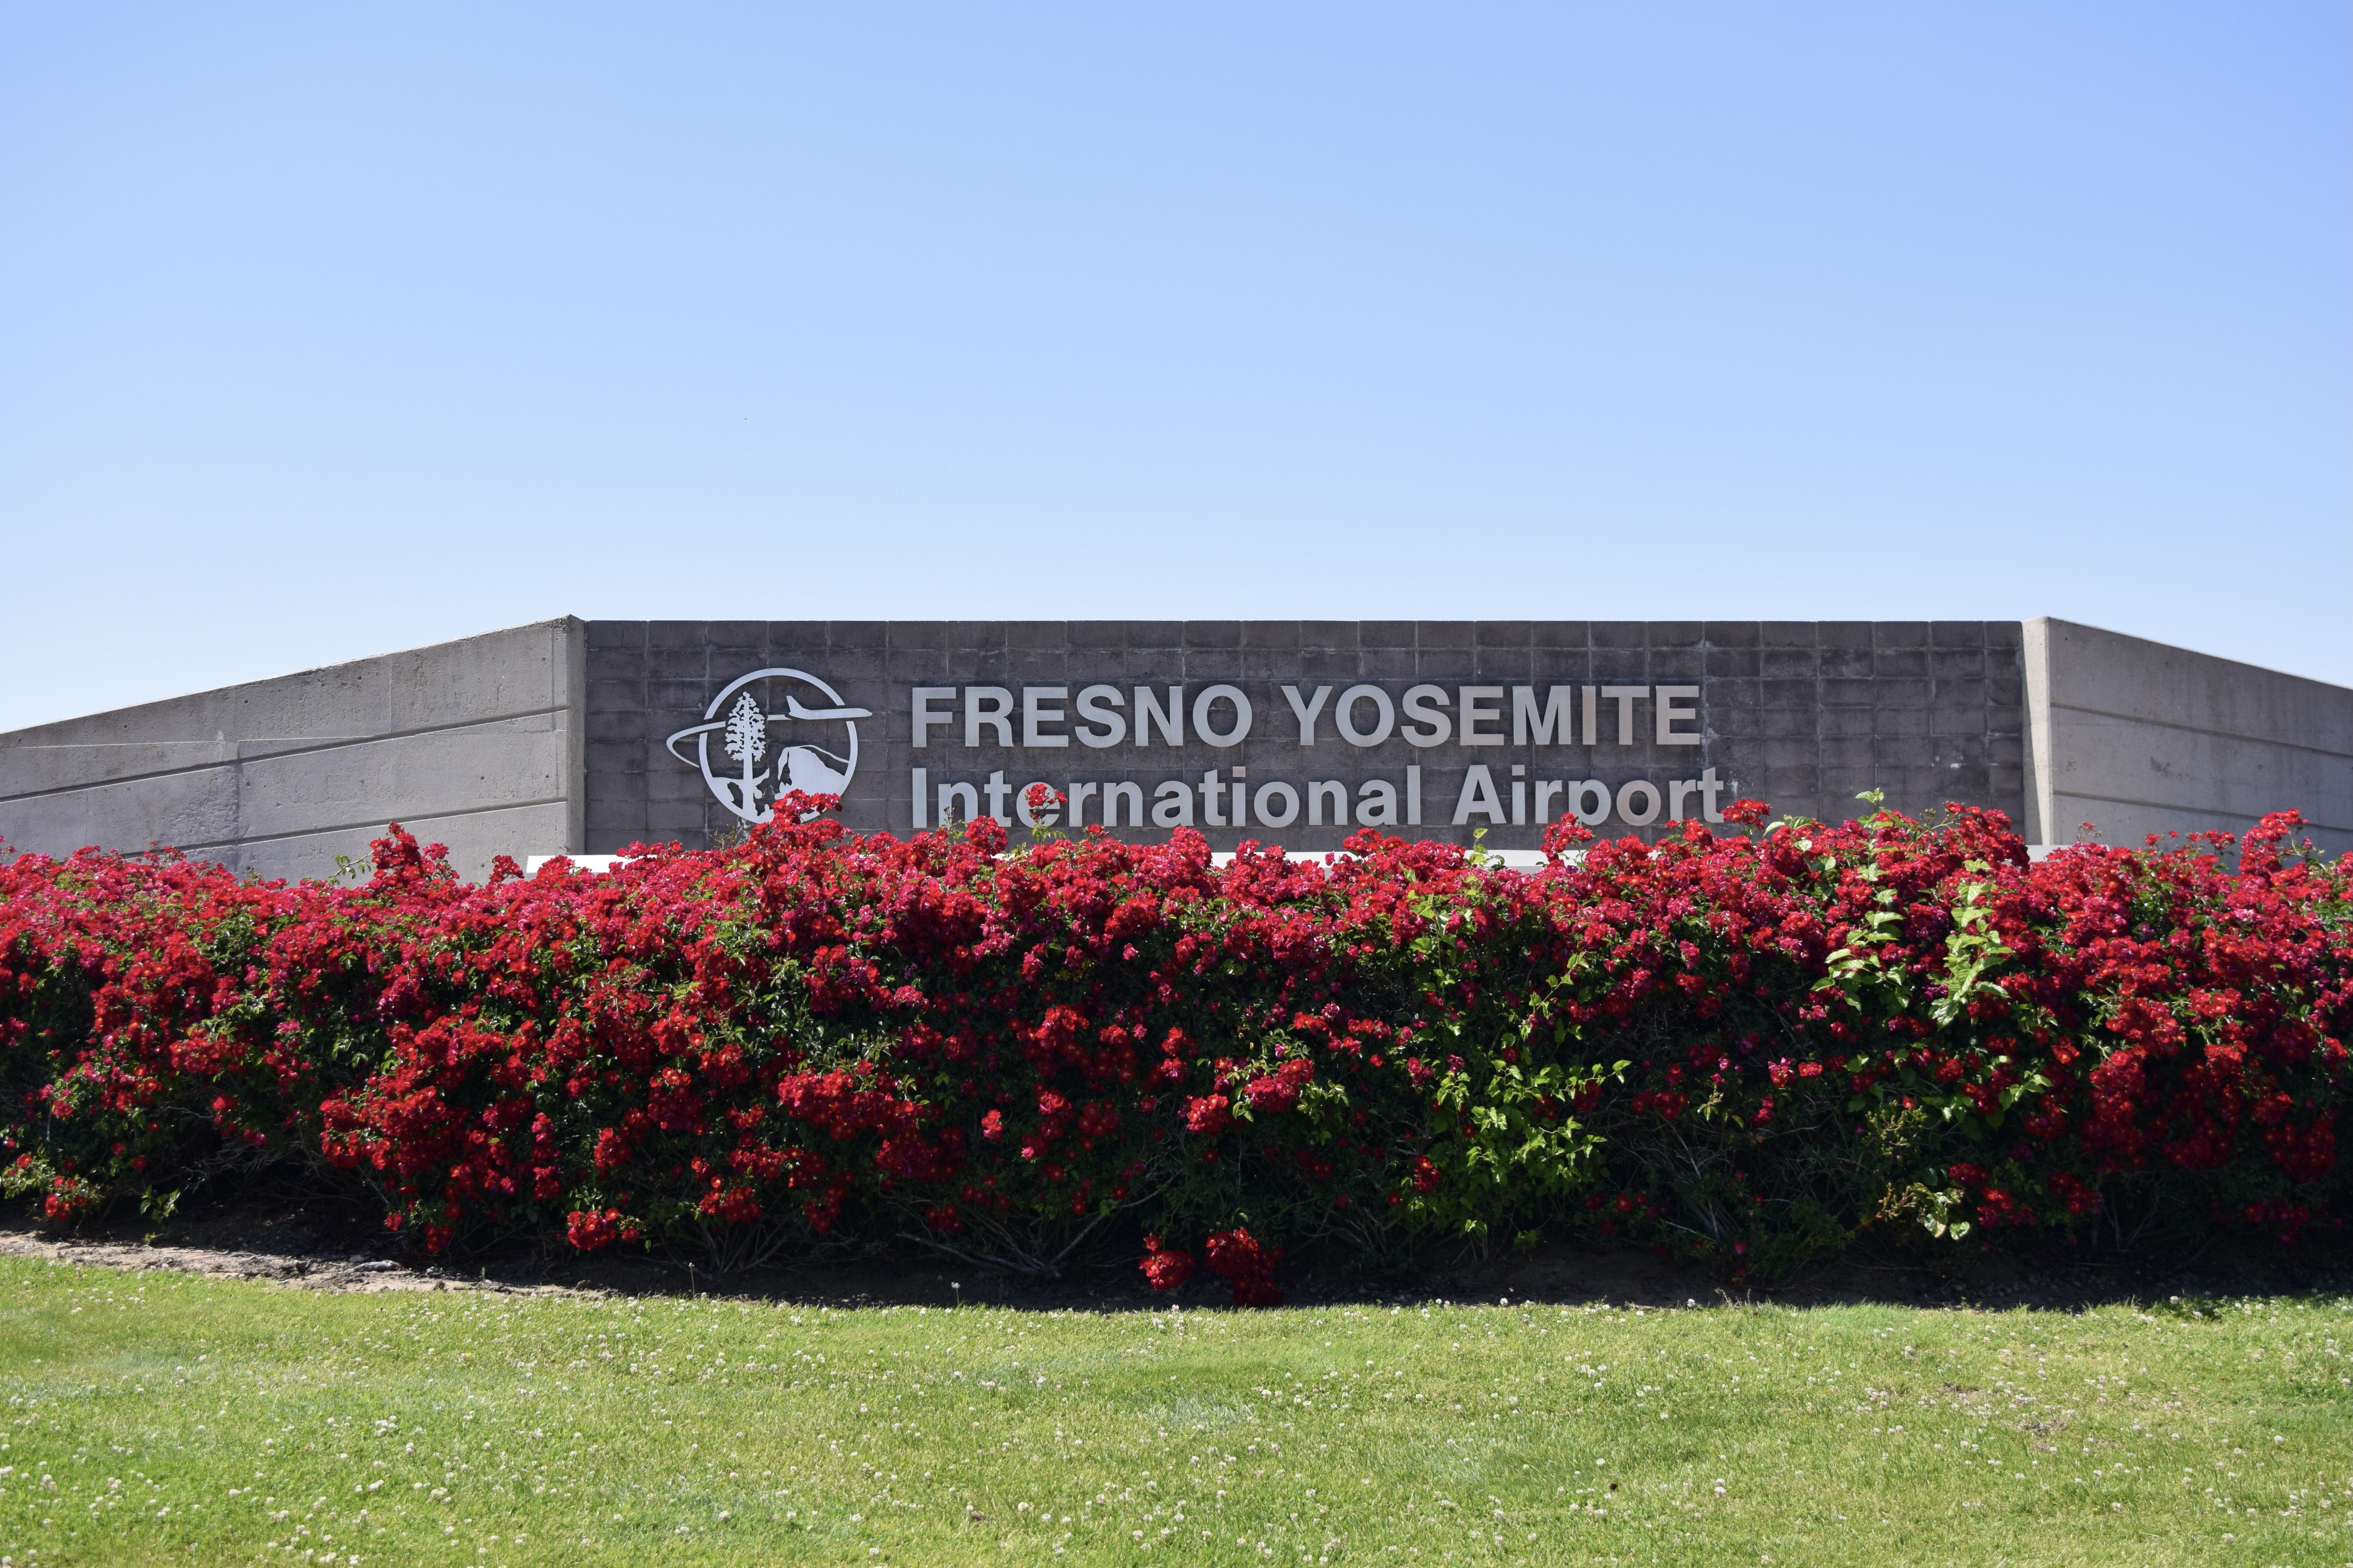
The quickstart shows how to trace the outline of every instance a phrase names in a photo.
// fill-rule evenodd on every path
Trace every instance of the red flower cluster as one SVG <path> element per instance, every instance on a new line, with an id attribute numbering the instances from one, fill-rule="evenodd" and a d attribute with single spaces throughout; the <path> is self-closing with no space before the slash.
<path id="1" fill-rule="evenodd" d="M 1158 1235 L 1148 1235 L 1143 1239 L 1146 1253 L 1140 1265 L 1151 1288 L 1157 1293 L 1176 1289 L 1190 1278 L 1195 1266 L 1193 1258 L 1186 1251 L 1167 1246 Z"/>
<path id="2" fill-rule="evenodd" d="M 1229 1284 L 1235 1304 L 1244 1306 L 1271 1306 L 1281 1304 L 1284 1297 L 1273 1281 L 1274 1269 L 1282 1258 L 1282 1249 L 1264 1247 L 1245 1227 L 1208 1235 L 1204 1245 L 1207 1268 Z"/>
<path id="3" fill-rule="evenodd" d="M 1376 1250 L 1577 1226 L 1757 1268 L 1833 1249 L 1867 1226 L 1934 1243 L 1975 1232 L 2122 1238 L 2155 1210 L 2286 1238 L 2337 1226 L 2353 935 L 2346 868 L 2283 851 L 2296 820 L 2267 817 L 2231 868 L 2223 835 L 2137 851 L 2080 846 L 2032 865 L 1999 815 L 1957 808 L 1933 825 L 1896 816 L 1592 845 L 1574 825 L 1556 829 L 1546 869 L 1514 873 L 1453 847 L 1361 834 L 1328 866 L 1250 846 L 1222 868 L 1190 831 L 1152 847 L 1046 835 L 1013 852 L 992 821 L 901 842 L 791 811 L 728 849 L 647 849 L 608 875 L 499 873 L 475 887 L 395 827 L 363 885 L 258 883 L 174 856 L 21 857 L 0 865 L 0 1193 L 38 1194 L 53 1220 L 274 1160 L 308 1160 L 375 1197 L 392 1227 L 430 1250 L 499 1233 L 706 1250 L 730 1267 L 825 1233 L 901 1237 L 1005 1267 L 1049 1272 L 1083 1246 L 1151 1228 L 1143 1269 L 1164 1290 L 1202 1266 L 1249 1301 L 1272 1300 L 1278 1247 L 1324 1238 Z"/>

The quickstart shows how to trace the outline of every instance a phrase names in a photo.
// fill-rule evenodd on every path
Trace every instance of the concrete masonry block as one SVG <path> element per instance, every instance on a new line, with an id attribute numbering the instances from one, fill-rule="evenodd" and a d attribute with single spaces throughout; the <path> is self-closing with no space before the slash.
<path id="1" fill-rule="evenodd" d="M 1944 765 L 1944 785 L 1941 792 L 1942 799 L 1983 805 L 1996 801 L 1990 782 L 1992 771 L 1981 765 L 1949 763 Z M 2000 809 L 2015 817 L 2007 808 L 1996 805 Z"/>
<path id="2" fill-rule="evenodd" d="M 1312 689 L 1312 684 L 1328 682 L 1342 686 L 1355 684 L 1357 679 L 1359 655 L 1352 648 L 1309 647 L 1294 656 L 1294 668 L 1303 689 Z"/>
<path id="3" fill-rule="evenodd" d="M 1972 725 L 1982 728 L 1989 699 L 1987 683 L 1981 680 L 1947 679 L 1936 681 L 1933 701 L 1933 710 L 1938 728 L 1945 729 Z"/>
<path id="4" fill-rule="evenodd" d="M 902 648 L 894 646 L 881 659 L 881 677 L 896 687 L 923 684 L 936 684 L 944 655 L 940 649 Z"/>
<path id="5" fill-rule="evenodd" d="M 1275 649 L 1244 648 L 1240 655 L 1240 680 L 1250 683 L 1284 683 L 1296 684 L 1299 679 L 1303 657 L 1299 652 Z"/>
<path id="6" fill-rule="evenodd" d="M 1183 653 L 1180 678 L 1189 688 L 1206 684 L 1239 682 L 1249 679 L 1244 667 L 1245 655 L 1241 649 L 1236 648 L 1188 648 Z"/>
<path id="7" fill-rule="evenodd" d="M 1715 678 L 1703 682 L 1703 690 L 1699 700 L 1703 714 L 1753 710 L 1760 710 L 1765 707 L 1761 683 L 1752 679 L 1736 678 Z"/>
<path id="8" fill-rule="evenodd" d="M 1302 623 L 1295 621 L 1250 621 L 1242 623 L 1240 629 L 1240 646 L 1247 651 L 1261 651 L 1294 654 L 1303 645 Z"/>
<path id="9" fill-rule="evenodd" d="M 1817 685 L 1817 700 L 1827 706 L 1874 707 L 1882 705 L 1886 697 L 1884 684 L 1865 679 L 1826 678 Z"/>
<path id="10" fill-rule="evenodd" d="M 592 679 L 588 684 L 585 707 L 590 713 L 642 711 L 653 699 L 649 681 L 641 674 L 626 679 L 607 678 Z"/>
<path id="11" fill-rule="evenodd" d="M 825 646 L 828 653 L 871 656 L 886 648 L 889 623 L 873 621 L 836 621 L 824 624 Z"/>
<path id="12" fill-rule="evenodd" d="M 1364 681 L 1374 683 L 1413 681 L 1419 675 L 1419 657 L 1413 650 L 1384 647 L 1366 647 L 1357 656 L 1360 677 Z"/>
<path id="13" fill-rule="evenodd" d="M 944 660 L 942 674 L 944 683 L 956 685 L 983 684 L 1003 684 L 1008 667 L 1008 655 L 1006 649 L 960 647 L 951 650 Z"/>
<path id="14" fill-rule="evenodd" d="M 645 652 L 644 648 L 617 645 L 588 647 L 585 663 L 588 679 L 593 682 L 608 679 L 631 680 L 640 676 L 645 667 Z"/>
<path id="15" fill-rule="evenodd" d="M 1356 623 L 1324 621 L 1308 621 L 1300 623 L 1301 647 L 1304 650 L 1343 650 L 1352 652 L 1358 645 Z"/>
<path id="16" fill-rule="evenodd" d="M 1824 678 L 1844 679 L 1868 679 L 1874 672 L 1874 656 L 1870 649 L 1834 646 L 1826 646 L 1819 651 L 1817 658 L 1819 674 Z"/>
<path id="17" fill-rule="evenodd" d="M 1067 623 L 1056 621 L 1024 621 L 1007 624 L 1006 631 L 1007 644 L 1011 648 L 1029 650 L 1050 650 L 1058 654 L 1068 651 L 1070 645 Z"/>
<path id="18" fill-rule="evenodd" d="M 947 646 L 952 652 L 962 653 L 989 651 L 1003 652 L 1008 645 L 1008 624 L 1001 621 L 957 621 L 947 624 Z"/>
<path id="19" fill-rule="evenodd" d="M 1873 675 L 1882 678 L 1922 678 L 1930 674 L 1930 655 L 1926 647 L 1885 647 L 1875 651 L 1873 659 Z"/>
<path id="20" fill-rule="evenodd" d="M 950 627 L 946 622 L 892 622 L 887 624 L 887 648 L 893 653 L 903 651 L 936 654 L 949 647 Z"/>
<path id="21" fill-rule="evenodd" d="M 647 832 L 647 811 L 642 802 L 632 805 L 607 807 L 592 805 L 588 816 L 586 841 L 587 853 L 614 853 L 621 845 L 644 839 Z"/>
<path id="22" fill-rule="evenodd" d="M 1537 655 L 1527 647 L 1483 647 L 1473 655 L 1473 678 L 1478 680 L 1525 685 L 1535 679 L 1540 668 Z"/>
<path id="23" fill-rule="evenodd" d="M 1868 771 L 1875 763 L 1874 742 L 1867 737 L 1823 738 L 1818 748 L 1820 765 L 1834 769 Z"/>
<path id="24" fill-rule="evenodd" d="M 1810 766 L 1779 766 L 1754 769 L 1734 775 L 1736 794 L 1763 800 L 1784 815 L 1796 808 L 1789 802 L 1811 800 L 1823 789 L 1821 770 Z"/>
<path id="25" fill-rule="evenodd" d="M 1065 684 L 1071 672 L 1071 654 L 1065 647 L 1017 647 L 1008 651 L 1005 668 L 1008 680 L 1015 686 Z"/>
<path id="26" fill-rule="evenodd" d="M 1881 785 L 1888 791 L 1890 802 L 1915 817 L 1932 815 L 1940 807 L 1957 795 L 1954 776 L 1959 771 L 1932 766 L 1921 766 L 1883 770 Z"/>
<path id="27" fill-rule="evenodd" d="M 1647 672 L 1651 682 L 1704 683 L 1707 658 L 1697 648 L 1653 648 L 1648 653 Z"/>
<path id="28" fill-rule="evenodd" d="M 647 710 L 643 702 L 628 706 L 590 710 L 586 716 L 586 740 L 591 752 L 590 765 L 595 767 L 595 748 L 600 745 L 641 749 L 650 738 L 644 736 L 644 719 Z"/>
<path id="29" fill-rule="evenodd" d="M 1929 653 L 1928 674 L 1941 684 L 1952 680 L 1983 680 L 1988 669 L 1987 655 L 1981 647 L 1957 649 L 1939 647 Z"/>
<path id="30" fill-rule="evenodd" d="M 737 652 L 724 664 L 714 658 L 712 648 L 708 645 L 649 648 L 644 657 L 641 674 L 649 680 L 689 680 L 700 683 L 709 681 L 716 670 L 728 668 L 739 660 L 751 668 L 765 661 L 761 654 L 751 651 Z"/>
<path id="31" fill-rule="evenodd" d="M 1866 621 L 1849 622 L 1840 621 L 1827 621 L 1817 624 L 1816 630 L 1818 645 L 1826 649 L 1838 648 L 1868 652 L 1874 646 L 1873 623 Z"/>
<path id="32" fill-rule="evenodd" d="M 1424 649 L 1416 654 L 1415 678 L 1420 681 L 1448 686 L 1478 680 L 1476 656 L 1469 647 Z"/>
<path id="33" fill-rule="evenodd" d="M 1926 679 L 1890 679 L 1873 682 L 1868 700 L 1883 707 L 1914 709 L 1926 708 L 1933 699 L 1931 685 Z"/>
<path id="34" fill-rule="evenodd" d="M 761 647 L 766 643 L 774 623 L 761 621 L 723 620 L 699 623 L 702 632 L 701 641 L 704 647 Z M 805 623 L 798 628 L 807 638 L 821 646 L 825 636 L 825 623 Z"/>

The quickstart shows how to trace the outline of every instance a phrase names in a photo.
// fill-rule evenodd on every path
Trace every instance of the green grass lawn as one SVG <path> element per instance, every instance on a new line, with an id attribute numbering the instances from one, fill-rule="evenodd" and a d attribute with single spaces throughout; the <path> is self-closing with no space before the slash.
<path id="1" fill-rule="evenodd" d="M 718 1300 L 507 1297 L 485 1291 L 320 1295 L 275 1286 L 0 1259 L 0 1562 L 483 1564 L 776 1561 L 857 1564 L 1019 1562 L 1240 1563 L 2342 1563 L 2353 1559 L 2353 1301 L 2287 1299 L 2063 1314 L 1865 1308 L 1629 1310 L 1461 1304 L 1110 1314 L 898 1308 L 851 1312 Z"/>

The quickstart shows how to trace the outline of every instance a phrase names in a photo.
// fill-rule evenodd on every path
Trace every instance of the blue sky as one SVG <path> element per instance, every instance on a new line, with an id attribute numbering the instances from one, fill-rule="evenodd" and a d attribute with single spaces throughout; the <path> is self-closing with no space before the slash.
<path id="1" fill-rule="evenodd" d="M 0 729 L 546 616 L 2008 617 L 2055 614 L 2353 685 L 2353 10 L 2268 6 L 788 6 L 11 7 L 0 12 L 0 514 L 6 576 Z"/>

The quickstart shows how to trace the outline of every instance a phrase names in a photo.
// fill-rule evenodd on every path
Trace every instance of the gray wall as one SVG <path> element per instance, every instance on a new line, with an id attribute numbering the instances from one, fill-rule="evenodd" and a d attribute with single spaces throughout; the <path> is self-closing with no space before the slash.
<path id="1" fill-rule="evenodd" d="M 2266 812 L 2294 807 L 2310 820 L 2313 842 L 2335 854 L 2353 848 L 2353 690 L 2057 619 L 2041 618 L 2024 624 L 2031 758 L 2026 837 L 2038 843 L 2073 843 L 2087 821 L 2097 841 L 2137 845 L 2145 834 L 2215 829 L 2242 832 Z"/>
<path id="2" fill-rule="evenodd" d="M 2353 850 L 2353 691 L 2069 623 L 1139 622 L 829 623 L 583 622 L 570 618 L 0 735 L 0 835 L 14 849 L 64 854 L 89 843 L 131 851 L 161 842 L 269 876 L 327 875 L 396 818 L 480 878 L 496 853 L 612 852 L 631 842 L 704 842 L 736 826 L 698 772 L 666 751 L 664 738 L 700 722 L 721 689 L 751 670 L 785 666 L 818 675 L 873 716 L 859 721 L 860 765 L 841 815 L 854 828 L 910 830 L 910 770 L 926 768 L 929 783 L 1137 781 L 1149 802 L 1158 784 L 1245 766 L 1250 784 L 1423 775 L 1422 836 L 1467 840 L 1449 818 L 1468 766 L 1484 763 L 1506 794 L 1512 763 L 1542 779 L 1687 779 L 1712 766 L 1728 788 L 1788 813 L 1842 818 L 1875 785 L 1900 809 L 1925 815 L 1949 800 L 2004 810 L 2034 842 L 2070 842 L 2084 820 L 2111 843 L 2155 831 L 2247 827 L 2264 810 L 2301 808 L 2325 848 Z M 1319 745 L 1303 748 L 1280 686 L 1363 683 L 1399 698 L 1409 685 L 1698 685 L 1697 745 L 1567 745 L 1345 747 L 1325 714 Z M 909 696 L 915 686 L 1081 686 L 1240 685 L 1256 710 L 1250 738 L 1230 750 L 1200 744 L 1100 749 L 965 746 L 960 721 L 912 746 Z M 1306 824 L 1203 829 L 1218 848 L 1250 837 L 1296 849 L 1335 848 L 1346 829 Z M 1530 822 L 1488 829 L 1494 847 L 1534 847 L 1543 832 Z M 828 731 L 784 719 L 771 733 L 777 749 Z"/>
<path id="3" fill-rule="evenodd" d="M 909 770 L 925 766 L 933 784 L 1006 770 L 1008 782 L 1135 779 L 1149 799 L 1156 782 L 1245 765 L 1251 782 L 1424 773 L 1424 837 L 1469 840 L 1448 822 L 1468 763 L 1486 763 L 1503 784 L 1515 762 L 1536 778 L 1688 778 L 1705 767 L 1779 811 L 1837 819 L 1855 814 L 1857 792 L 1882 786 L 1893 805 L 1924 815 L 1951 799 L 2021 816 L 2025 800 L 2019 623 L 1200 622 L 596 622 L 588 625 L 587 850 L 610 853 L 631 842 L 698 844 L 733 824 L 698 773 L 664 751 L 664 737 L 702 720 L 713 695 L 747 670 L 783 666 L 818 675 L 876 717 L 860 724 L 861 761 L 841 816 L 858 828 L 910 831 Z M 1360 752 L 1333 741 L 1327 715 L 1320 745 L 1303 749 L 1280 684 L 1379 684 L 1394 698 L 1418 680 L 1454 687 L 1467 682 L 1698 684 L 1703 746 L 1434 748 L 1418 752 L 1399 739 Z M 1082 684 L 1240 684 L 1257 710 L 1251 738 L 1234 749 L 964 749 L 960 732 L 934 731 L 924 751 L 910 746 L 910 690 L 916 686 Z M 1335 848 L 1347 829 L 1308 827 L 1303 819 L 1287 828 L 1202 829 L 1220 850 L 1247 837 L 1296 849 Z M 1489 830 L 1494 847 L 1535 847 L 1544 831 L 1534 825 Z"/>
<path id="4" fill-rule="evenodd" d="M 585 623 L 565 618 L 0 735 L 0 835 L 13 849 L 63 855 L 88 844 L 131 851 L 161 843 L 270 877 L 332 876 L 337 854 L 359 859 L 389 819 L 450 848 L 452 864 L 470 878 L 487 874 L 492 856 L 580 847 Z"/>

